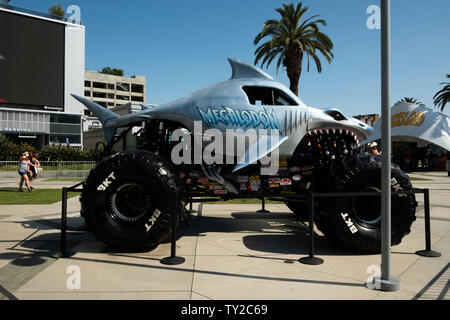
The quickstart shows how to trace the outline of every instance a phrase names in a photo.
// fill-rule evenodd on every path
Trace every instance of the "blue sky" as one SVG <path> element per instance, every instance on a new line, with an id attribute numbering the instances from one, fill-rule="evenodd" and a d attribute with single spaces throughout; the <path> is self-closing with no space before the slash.
<path id="1" fill-rule="evenodd" d="M 46 12 L 51 5 L 59 3 L 65 8 L 73 4 L 81 7 L 81 18 L 86 28 L 86 69 L 99 70 L 106 66 L 121 68 L 130 76 L 135 74 L 147 76 L 147 103 L 160 104 L 183 96 L 212 83 L 228 79 L 232 73 L 226 58 L 233 57 L 251 63 L 255 60 L 253 40 L 265 21 L 280 16 L 273 9 L 290 2 L 271 0 L 197 0 L 147 1 L 139 0 L 117 1 L 95 0 L 13 0 L 9 4 Z M 370 30 L 365 26 L 369 15 L 365 12 L 369 5 L 379 5 L 379 0 L 303 0 L 303 4 L 309 7 L 309 15 L 318 14 L 327 21 L 327 26 L 321 29 L 334 41 L 334 60 L 331 65 L 323 61 L 323 71 L 320 75 L 313 67 L 308 74 L 305 67 L 299 83 L 299 96 L 306 104 L 320 108 L 337 107 L 349 115 L 380 113 L 380 30 Z M 391 4 L 392 26 L 392 75 L 391 98 L 392 104 L 404 96 L 412 96 L 433 108 L 432 97 L 441 87 L 439 83 L 446 81 L 445 75 L 450 72 L 450 18 L 450 0 L 419 1 L 415 0 L 392 0 Z M 289 80 L 282 70 L 276 75 L 275 63 L 265 71 L 289 87 Z M 450 114 L 449 106 L 445 114 Z"/>

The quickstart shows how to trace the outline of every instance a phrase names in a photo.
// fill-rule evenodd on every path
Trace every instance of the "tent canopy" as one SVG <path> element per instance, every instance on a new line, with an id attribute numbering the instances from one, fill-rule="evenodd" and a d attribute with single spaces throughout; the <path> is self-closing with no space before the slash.
<path id="1" fill-rule="evenodd" d="M 419 141 L 425 141 L 439 146 L 450 151 L 450 117 L 441 112 L 430 109 L 422 105 L 407 103 L 397 103 L 391 110 L 391 136 L 393 140 L 399 140 L 410 141 L 416 139 Z M 362 142 L 362 145 L 381 139 L 381 118 L 374 124 L 374 131 L 370 138 Z"/>

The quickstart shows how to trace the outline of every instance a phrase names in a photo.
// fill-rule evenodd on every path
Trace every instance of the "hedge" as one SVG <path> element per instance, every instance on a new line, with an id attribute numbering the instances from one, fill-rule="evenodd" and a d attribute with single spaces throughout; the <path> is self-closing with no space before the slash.
<path id="1" fill-rule="evenodd" d="M 26 151 L 30 152 L 39 151 L 39 161 L 94 161 L 93 150 L 91 149 L 84 150 L 78 147 L 72 147 L 64 145 L 49 145 L 44 147 L 40 150 L 36 150 L 36 148 L 29 144 L 24 143 L 16 144 L 3 134 L 0 134 L 0 161 L 18 161 L 22 153 Z"/>
<path id="2" fill-rule="evenodd" d="M 0 133 L 0 161 L 18 161 L 21 155 L 26 151 L 31 152 L 36 151 L 32 145 L 25 143 L 16 144 L 4 135 Z"/>
<path id="3" fill-rule="evenodd" d="M 42 148 L 39 154 L 39 160 L 42 161 L 93 161 L 94 159 L 93 154 L 93 150 L 91 149 L 84 150 L 76 147 L 70 147 L 63 145 L 49 145 Z"/>

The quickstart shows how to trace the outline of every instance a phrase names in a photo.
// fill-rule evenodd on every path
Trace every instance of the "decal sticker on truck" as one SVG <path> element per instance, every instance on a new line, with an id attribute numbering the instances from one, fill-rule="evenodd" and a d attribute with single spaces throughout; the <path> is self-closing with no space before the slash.
<path id="1" fill-rule="evenodd" d="M 273 109 L 270 114 L 264 107 L 262 111 L 257 112 L 253 110 L 239 110 L 224 106 L 220 109 L 212 109 L 210 106 L 205 112 L 198 107 L 197 108 L 200 114 L 202 121 L 212 127 L 214 127 L 217 123 L 221 122 L 226 125 L 230 124 L 232 125 L 249 127 L 251 126 L 255 128 L 261 125 L 266 129 L 270 127 L 272 129 L 277 129 L 281 132 L 278 120 L 275 116 Z"/>

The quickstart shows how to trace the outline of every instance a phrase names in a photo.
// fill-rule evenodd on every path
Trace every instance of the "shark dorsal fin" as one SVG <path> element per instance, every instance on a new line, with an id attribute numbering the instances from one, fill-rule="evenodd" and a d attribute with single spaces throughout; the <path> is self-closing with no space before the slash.
<path id="1" fill-rule="evenodd" d="M 243 62 L 237 59 L 228 58 L 228 60 L 232 68 L 232 75 L 231 79 L 252 78 L 259 78 L 271 80 L 274 80 L 271 76 L 256 67 Z"/>

